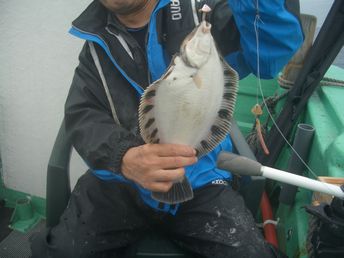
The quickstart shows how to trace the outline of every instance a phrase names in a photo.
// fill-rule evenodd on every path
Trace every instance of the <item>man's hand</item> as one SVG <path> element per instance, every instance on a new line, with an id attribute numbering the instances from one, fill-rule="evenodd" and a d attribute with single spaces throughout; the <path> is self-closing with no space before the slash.
<path id="1" fill-rule="evenodd" d="M 183 177 L 185 173 L 184 166 L 193 165 L 196 161 L 197 163 L 196 152 L 193 148 L 185 145 L 167 144 L 146 144 L 141 146 L 130 148 L 125 154 L 122 160 L 122 165 L 121 170 L 123 175 L 127 178 L 137 183 L 146 189 L 157 192 L 167 192 L 172 186 L 173 182 L 177 181 Z"/>

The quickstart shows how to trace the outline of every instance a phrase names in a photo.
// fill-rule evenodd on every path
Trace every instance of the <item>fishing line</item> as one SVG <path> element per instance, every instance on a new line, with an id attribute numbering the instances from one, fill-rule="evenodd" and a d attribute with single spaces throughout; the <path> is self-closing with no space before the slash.
<path id="1" fill-rule="evenodd" d="M 299 154 L 293 147 L 289 142 L 282 132 L 278 126 L 269 109 L 265 100 L 265 97 L 262 88 L 260 72 L 260 62 L 259 41 L 259 25 L 258 23 L 260 22 L 264 24 L 260 17 L 259 8 L 259 0 L 255 0 L 256 4 L 256 14 L 254 22 L 254 25 L 256 40 L 257 64 L 257 97 L 256 95 L 257 100 L 257 104 L 259 104 L 258 101 L 258 91 L 260 91 L 261 96 L 263 100 L 264 105 L 267 107 L 266 109 L 270 118 L 272 121 L 277 130 L 287 144 L 296 155 L 302 163 L 308 170 L 318 181 L 323 183 L 330 191 L 332 190 L 326 184 L 320 180 L 319 179 L 317 175 L 306 163 Z"/>
<path id="2" fill-rule="evenodd" d="M 261 19 L 260 20 L 259 7 L 259 0 L 256 0 L 256 14 L 254 24 L 256 38 L 257 58 L 257 75 L 260 82 L 260 66 L 259 62 L 260 58 L 259 47 L 259 42 L 258 25 L 258 21 L 260 21 L 263 23 Z M 256 104 L 259 105 L 258 94 L 259 96 L 259 87 L 257 87 L 256 90 Z M 264 101 L 264 98 L 263 99 Z"/>

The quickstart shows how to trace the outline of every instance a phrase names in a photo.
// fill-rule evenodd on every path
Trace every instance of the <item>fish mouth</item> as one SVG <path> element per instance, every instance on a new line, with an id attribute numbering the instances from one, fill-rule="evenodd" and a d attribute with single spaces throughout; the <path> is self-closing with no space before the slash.
<path id="1" fill-rule="evenodd" d="M 210 23 L 207 21 L 202 21 L 198 26 L 194 28 L 192 32 L 186 37 L 182 43 L 182 49 L 185 44 L 192 39 L 197 32 L 197 31 L 201 30 L 202 32 L 206 34 L 210 32 L 212 27 L 211 23 Z"/>
<path id="2" fill-rule="evenodd" d="M 180 52 L 179 52 L 183 61 L 191 67 L 195 67 L 189 61 L 186 52 L 186 47 L 191 40 L 193 39 L 196 34 L 203 35 L 200 37 L 204 37 L 207 38 L 210 33 L 211 35 L 211 30 L 212 26 L 211 23 L 210 23 L 206 21 L 202 21 L 184 40 L 180 48 Z"/>
<path id="3" fill-rule="evenodd" d="M 210 23 L 206 21 L 202 21 L 201 27 L 202 31 L 202 32 L 206 34 L 206 33 L 210 33 L 211 29 L 211 27 L 212 27 Z"/>

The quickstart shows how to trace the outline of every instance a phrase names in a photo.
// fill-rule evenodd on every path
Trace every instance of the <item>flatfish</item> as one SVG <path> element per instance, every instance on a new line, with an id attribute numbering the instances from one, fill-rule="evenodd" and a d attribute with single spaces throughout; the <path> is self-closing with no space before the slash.
<path id="1" fill-rule="evenodd" d="M 139 109 L 139 124 L 141 136 L 146 143 L 163 143 L 184 144 L 194 147 L 199 158 L 211 151 L 223 140 L 230 130 L 230 122 L 234 110 L 238 85 L 238 76 L 235 70 L 225 63 L 219 54 L 214 40 L 211 34 L 211 25 L 203 18 L 200 24 L 186 37 L 181 46 L 179 54 L 175 55 L 165 74 L 159 79 L 146 88 L 141 98 Z M 175 183 L 167 193 L 152 192 L 152 198 L 162 203 L 174 204 L 186 201 L 193 198 L 192 188 L 186 177 Z"/>

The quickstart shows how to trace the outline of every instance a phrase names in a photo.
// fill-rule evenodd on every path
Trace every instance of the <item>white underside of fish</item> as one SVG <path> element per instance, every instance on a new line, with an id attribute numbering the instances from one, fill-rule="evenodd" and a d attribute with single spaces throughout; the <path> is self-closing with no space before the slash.
<path id="1" fill-rule="evenodd" d="M 185 144 L 196 148 L 200 144 L 201 140 L 206 139 L 214 122 L 217 117 L 217 112 L 220 108 L 222 100 L 224 84 L 222 63 L 218 60 L 211 60 L 199 70 L 186 66 L 177 56 L 175 61 L 176 65 L 168 77 L 161 82 L 159 88 L 156 92 L 154 115 L 158 130 L 159 138 L 161 143 L 168 143 Z M 205 87 L 205 85 L 210 85 L 213 87 Z"/>
<path id="2" fill-rule="evenodd" d="M 219 110 L 228 110 L 228 113 L 232 113 L 234 108 L 236 87 L 228 89 L 224 87 L 225 83 L 223 63 L 215 54 L 205 65 L 198 70 L 183 63 L 180 57 L 175 57 L 175 65 L 171 67 L 165 78 L 156 82 L 147 88 L 142 98 L 140 106 L 140 126 L 141 134 L 145 142 L 150 143 L 166 143 L 183 144 L 191 146 L 195 148 L 199 151 L 199 156 L 204 155 L 219 144 L 219 141 L 214 141 L 214 138 L 221 140 L 228 134 L 230 125 L 230 116 L 220 119 L 219 114 Z M 214 125 L 219 127 L 218 137 L 214 137 L 214 132 L 210 131 Z M 202 148 L 201 143 L 203 140 L 213 148 Z M 230 100 L 224 98 L 225 91 L 232 95 Z M 238 79 L 233 77 L 229 80 L 234 82 Z M 149 111 L 145 112 L 146 107 L 152 107 Z M 154 92 L 154 96 L 150 97 L 150 93 Z"/>

